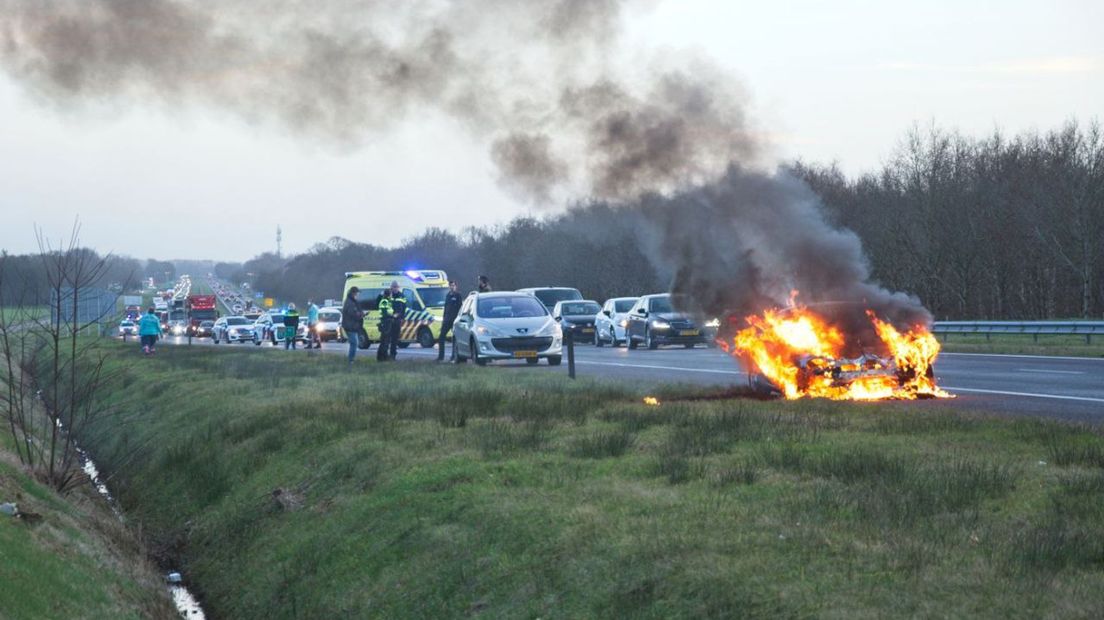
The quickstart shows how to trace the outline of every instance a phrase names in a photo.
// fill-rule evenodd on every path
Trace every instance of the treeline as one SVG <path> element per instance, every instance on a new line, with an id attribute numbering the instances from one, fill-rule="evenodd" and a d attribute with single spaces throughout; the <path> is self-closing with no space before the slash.
<path id="1" fill-rule="evenodd" d="M 875 279 L 890 289 L 917 294 L 938 319 L 1035 319 L 1100 316 L 1104 309 L 1104 143 L 1097 123 L 1085 128 L 1073 123 L 1046 133 L 1029 132 L 1010 137 L 998 132 L 980 139 L 934 129 L 909 133 L 883 169 L 850 179 L 835 167 L 792 163 L 785 170 L 807 182 L 822 199 L 833 223 L 854 230 L 862 239 Z M 638 224 L 632 209 L 589 204 L 546 219 L 519 218 L 500 228 L 471 228 L 458 235 L 433 228 L 393 249 L 336 238 L 288 260 L 265 253 L 242 265 L 219 264 L 220 276 L 249 282 L 269 295 L 294 300 L 340 296 L 344 271 L 366 269 L 443 268 L 468 290 L 479 273 L 488 274 L 497 288 L 510 289 L 526 286 L 572 285 L 594 299 L 664 290 L 670 285 L 674 267 L 652 260 L 656 243 Z"/>
<path id="2" fill-rule="evenodd" d="M 1036 319 L 1102 316 L 1104 312 L 1104 137 L 1097 123 L 1084 128 L 1072 123 L 1048 133 L 1030 132 L 1011 137 L 998 132 L 978 140 L 939 130 L 910 132 L 890 161 L 880 171 L 849 179 L 834 167 L 795 165 L 791 169 L 817 192 L 838 224 L 854 230 L 861 237 L 875 277 L 889 288 L 915 293 L 938 318 Z"/>
<path id="3" fill-rule="evenodd" d="M 40 254 L 10 255 L 4 252 L 0 254 L 0 305 L 13 306 L 42 306 L 50 303 L 50 287 L 47 272 L 50 257 Z M 84 248 L 74 248 L 65 251 L 84 255 L 86 264 L 96 264 L 101 260 L 105 260 L 101 274 L 96 279 L 96 287 L 119 293 L 129 292 L 138 287 L 142 276 L 146 273 L 145 264 L 163 264 L 156 261 L 143 262 L 133 258 L 118 256 L 102 256 L 93 250 Z M 167 263 L 171 270 L 173 264 Z"/>

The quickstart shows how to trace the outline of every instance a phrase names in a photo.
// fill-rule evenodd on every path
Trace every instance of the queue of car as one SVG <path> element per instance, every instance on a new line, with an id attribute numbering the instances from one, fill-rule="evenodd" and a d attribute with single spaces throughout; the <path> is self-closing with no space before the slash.
<path id="1" fill-rule="evenodd" d="M 711 346 L 716 333 L 717 321 L 702 322 L 690 314 L 676 310 L 670 293 L 607 299 L 602 303 L 584 298 L 578 288 L 546 286 L 507 291 L 470 293 L 462 305 L 453 330 L 457 362 L 471 360 L 481 365 L 496 359 L 524 359 L 531 365 L 543 359 L 550 365 L 561 364 L 566 338 L 570 337 L 574 344 L 654 349 L 668 345 L 690 348 L 703 344 Z M 284 313 L 279 310 L 259 311 L 229 287 L 212 280 L 212 285 L 232 315 L 201 323 L 195 336 L 212 338 L 214 343 L 269 343 L 275 347 L 285 342 Z M 428 311 L 439 310 L 435 294 L 447 281 L 444 272 L 349 272 L 346 279 L 362 286 L 362 306 L 368 312 L 374 300 L 372 284 L 378 288 L 400 276 L 411 290 L 403 293 L 416 302 L 411 305 L 419 321 L 406 337 L 432 347 L 438 333 L 429 331 L 440 318 Z M 341 309 L 335 305 L 320 308 L 314 329 L 319 341 L 346 341 L 341 325 Z M 310 337 L 306 317 L 302 316 L 294 339 L 306 342 Z M 119 334 L 135 334 L 138 326 L 132 321 L 122 321 Z"/>

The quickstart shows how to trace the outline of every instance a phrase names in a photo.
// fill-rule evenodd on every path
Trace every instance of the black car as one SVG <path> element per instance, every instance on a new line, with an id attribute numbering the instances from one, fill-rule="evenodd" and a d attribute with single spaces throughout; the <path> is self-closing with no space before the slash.
<path id="1" fill-rule="evenodd" d="M 563 332 L 565 336 L 570 333 L 576 343 L 594 343 L 596 317 L 601 310 L 601 306 L 596 301 L 588 300 L 573 300 L 571 301 L 557 301 L 552 310 L 552 317 L 560 323 Z"/>
<path id="2" fill-rule="evenodd" d="M 194 337 L 211 337 L 214 324 L 214 320 L 203 320 L 194 329 Z"/>
<path id="3" fill-rule="evenodd" d="M 629 349 L 635 349 L 642 344 L 651 350 L 661 345 L 675 344 L 691 348 L 698 344 L 706 343 L 706 331 L 692 317 L 674 309 L 670 294 L 654 294 L 641 297 L 628 313 L 628 324 L 626 328 L 626 336 Z"/>

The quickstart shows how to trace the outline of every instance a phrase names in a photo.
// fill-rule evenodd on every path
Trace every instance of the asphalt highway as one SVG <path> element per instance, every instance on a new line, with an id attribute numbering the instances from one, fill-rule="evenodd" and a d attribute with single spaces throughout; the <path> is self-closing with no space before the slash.
<path id="1" fill-rule="evenodd" d="M 948 407 L 1019 416 L 1049 417 L 1094 424 L 1104 423 L 1104 358 L 1082 358 L 943 353 L 936 362 L 936 374 L 939 385 L 958 397 L 952 400 L 915 402 L 916 407 Z M 694 384 L 715 387 L 744 386 L 749 378 L 737 361 L 720 351 L 701 347 L 689 350 L 680 347 L 664 348 L 654 351 L 581 345 L 576 347 L 577 375 L 627 383 L 642 387 L 664 383 Z M 522 361 L 496 361 L 487 367 L 487 372 L 517 371 L 567 373 L 566 360 L 560 367 L 549 367 L 544 361 L 538 366 L 530 366 Z M 437 352 L 413 345 L 399 351 L 399 360 L 433 364 Z M 327 343 L 322 350 L 332 354 L 343 354 L 347 349 L 343 343 Z M 244 344 L 238 346 L 276 354 L 267 343 L 260 347 Z M 186 339 L 174 337 L 167 339 L 167 344 L 184 344 Z M 208 339 L 193 339 L 195 345 L 210 345 Z M 375 347 L 359 356 L 375 358 Z"/>

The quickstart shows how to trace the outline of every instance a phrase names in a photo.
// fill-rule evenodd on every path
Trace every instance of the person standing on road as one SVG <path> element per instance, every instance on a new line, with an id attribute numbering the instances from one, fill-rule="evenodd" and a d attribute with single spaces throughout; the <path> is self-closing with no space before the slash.
<path id="1" fill-rule="evenodd" d="M 449 280 L 449 291 L 445 296 L 443 318 L 440 329 L 438 341 L 438 361 L 444 361 L 444 352 L 447 335 L 450 333 L 457 317 L 462 303 L 462 299 L 456 280 Z M 450 359 L 455 359 L 455 345 L 454 343 L 452 355 Z"/>
<path id="2" fill-rule="evenodd" d="M 292 349 L 296 349 L 296 339 L 300 316 L 294 303 L 289 303 L 284 316 L 284 342 L 285 350 Z"/>
<path id="3" fill-rule="evenodd" d="M 391 331 L 389 341 L 389 358 L 394 361 L 397 357 L 397 352 L 398 346 L 401 340 L 401 333 L 403 325 L 405 321 L 406 305 L 406 299 L 398 283 L 392 281 L 391 290 L 391 300 L 392 314 Z"/>
<path id="4" fill-rule="evenodd" d="M 322 348 L 320 335 L 317 333 L 319 316 L 319 309 L 312 299 L 308 299 L 308 315 L 307 319 L 308 331 L 308 340 L 306 346 L 307 349 L 315 348 L 318 349 Z"/>
<path id="5" fill-rule="evenodd" d="M 384 290 L 378 298 L 377 304 L 380 315 L 379 327 L 379 345 L 377 351 L 377 361 L 388 361 L 392 320 L 393 315 L 392 306 L 392 298 L 389 290 Z M 397 282 L 393 282 L 392 287 L 397 286 Z"/>
<path id="6" fill-rule="evenodd" d="M 156 314 L 154 307 L 149 307 L 147 313 L 141 317 L 138 323 L 140 339 L 143 353 L 147 355 L 155 353 L 155 345 L 162 333 L 160 320 Z"/>
<path id="7" fill-rule="evenodd" d="M 483 293 L 492 292 L 492 288 L 489 282 L 489 278 L 485 275 L 478 275 L 478 292 Z"/>
<path id="8" fill-rule="evenodd" d="M 351 287 L 343 303 L 341 326 L 346 336 L 348 344 L 348 361 L 351 365 L 355 358 L 360 336 L 363 332 L 363 321 L 364 313 L 360 308 L 357 299 L 359 292 L 358 287 Z"/>

